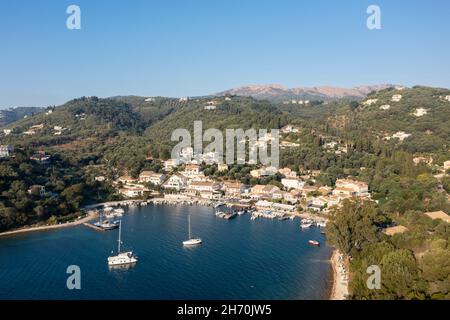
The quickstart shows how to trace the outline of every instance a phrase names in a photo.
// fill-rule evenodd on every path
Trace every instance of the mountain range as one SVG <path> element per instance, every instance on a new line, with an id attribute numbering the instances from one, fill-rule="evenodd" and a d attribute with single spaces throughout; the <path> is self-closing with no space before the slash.
<path id="1" fill-rule="evenodd" d="M 311 100 L 322 100 L 326 101 L 338 99 L 361 99 L 371 92 L 381 90 L 392 87 L 399 87 L 398 85 L 388 84 L 355 86 L 351 88 L 346 88 L 329 86 L 307 87 L 287 88 L 281 85 L 275 84 L 271 84 L 267 85 L 248 85 L 234 88 L 214 94 L 217 96 L 233 95 L 238 96 L 249 96 L 258 99 L 265 99 L 278 102 L 292 99 Z"/>

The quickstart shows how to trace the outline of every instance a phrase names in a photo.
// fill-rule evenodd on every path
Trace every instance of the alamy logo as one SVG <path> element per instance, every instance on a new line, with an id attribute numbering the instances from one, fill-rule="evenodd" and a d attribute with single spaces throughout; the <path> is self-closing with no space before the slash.
<path id="1" fill-rule="evenodd" d="M 381 289 L 381 270 L 379 266 L 375 265 L 372 265 L 367 268 L 366 272 L 367 274 L 371 274 L 368 278 L 366 282 L 368 289 L 372 290 L 377 289 Z"/>
<path id="2" fill-rule="evenodd" d="M 81 288 L 81 270 L 79 266 L 75 265 L 71 265 L 67 267 L 66 273 L 71 275 L 67 278 L 66 285 L 69 290 L 73 290 L 75 289 L 80 290 Z"/>
<path id="3" fill-rule="evenodd" d="M 66 13 L 71 15 L 67 18 L 66 23 L 66 27 L 70 30 L 77 30 L 81 29 L 81 10 L 79 6 L 75 5 L 71 5 L 67 7 Z"/>
<path id="4" fill-rule="evenodd" d="M 367 27 L 369 30 L 373 30 L 377 29 L 377 30 L 381 29 L 381 10 L 379 6 L 375 5 L 370 5 L 367 9 L 367 14 L 371 14 L 370 15 L 367 19 Z"/>
<path id="5" fill-rule="evenodd" d="M 180 141 L 172 150 L 171 158 L 179 161 L 180 163 L 195 160 L 199 162 L 216 163 L 223 164 L 225 155 L 225 163 L 229 165 L 238 164 L 255 164 L 259 163 L 277 168 L 279 167 L 279 129 L 271 129 L 269 133 L 267 129 L 260 129 L 258 132 L 254 129 L 225 129 L 225 136 L 226 143 L 224 149 L 224 134 L 220 130 L 213 128 L 207 129 L 203 134 L 203 128 L 202 121 L 194 121 L 194 130 L 193 145 L 190 132 L 186 129 L 178 129 L 174 130 L 171 137 L 171 141 Z M 204 149 L 203 142 L 210 142 Z M 270 144 L 270 154 L 268 153 Z"/>

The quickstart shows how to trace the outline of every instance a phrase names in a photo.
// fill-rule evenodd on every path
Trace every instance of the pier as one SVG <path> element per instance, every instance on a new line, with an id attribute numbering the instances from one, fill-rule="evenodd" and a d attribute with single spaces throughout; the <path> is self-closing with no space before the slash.
<path id="1" fill-rule="evenodd" d="M 83 225 L 89 228 L 93 229 L 97 231 L 102 231 L 102 232 L 106 231 L 104 229 L 90 223 L 83 223 Z"/>

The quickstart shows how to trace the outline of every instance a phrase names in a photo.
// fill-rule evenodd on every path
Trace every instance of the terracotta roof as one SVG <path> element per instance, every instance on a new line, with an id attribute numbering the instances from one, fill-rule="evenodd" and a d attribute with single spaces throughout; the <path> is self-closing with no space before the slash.
<path id="1" fill-rule="evenodd" d="M 429 212 L 423 213 L 432 219 L 440 219 L 448 223 L 450 223 L 450 216 L 444 212 L 442 211 L 437 211 L 433 212 Z"/>
<path id="2" fill-rule="evenodd" d="M 383 230 L 383 234 L 384 233 L 389 236 L 395 235 L 396 234 L 400 234 L 405 232 L 409 230 L 406 227 L 402 226 L 393 226 L 395 227 L 390 227 Z"/>

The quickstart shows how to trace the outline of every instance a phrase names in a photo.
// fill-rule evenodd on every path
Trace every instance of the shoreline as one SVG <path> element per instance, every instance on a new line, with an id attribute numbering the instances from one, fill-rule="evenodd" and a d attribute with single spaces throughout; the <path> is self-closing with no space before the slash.
<path id="1" fill-rule="evenodd" d="M 346 296 L 348 295 L 348 281 L 344 281 L 341 279 L 341 275 L 339 271 L 339 258 L 340 254 L 339 250 L 335 249 L 334 248 L 330 261 L 332 267 L 332 271 L 333 281 L 330 295 L 329 300 L 346 300 Z"/>
<path id="2" fill-rule="evenodd" d="M 97 214 L 91 211 L 86 216 L 82 218 L 77 219 L 77 220 L 61 224 L 51 225 L 46 225 L 30 227 L 24 227 L 20 229 L 13 230 L 0 233 L 0 237 L 31 232 L 42 231 L 54 229 L 65 228 L 80 225 L 89 221 L 93 219 L 97 216 Z"/>

